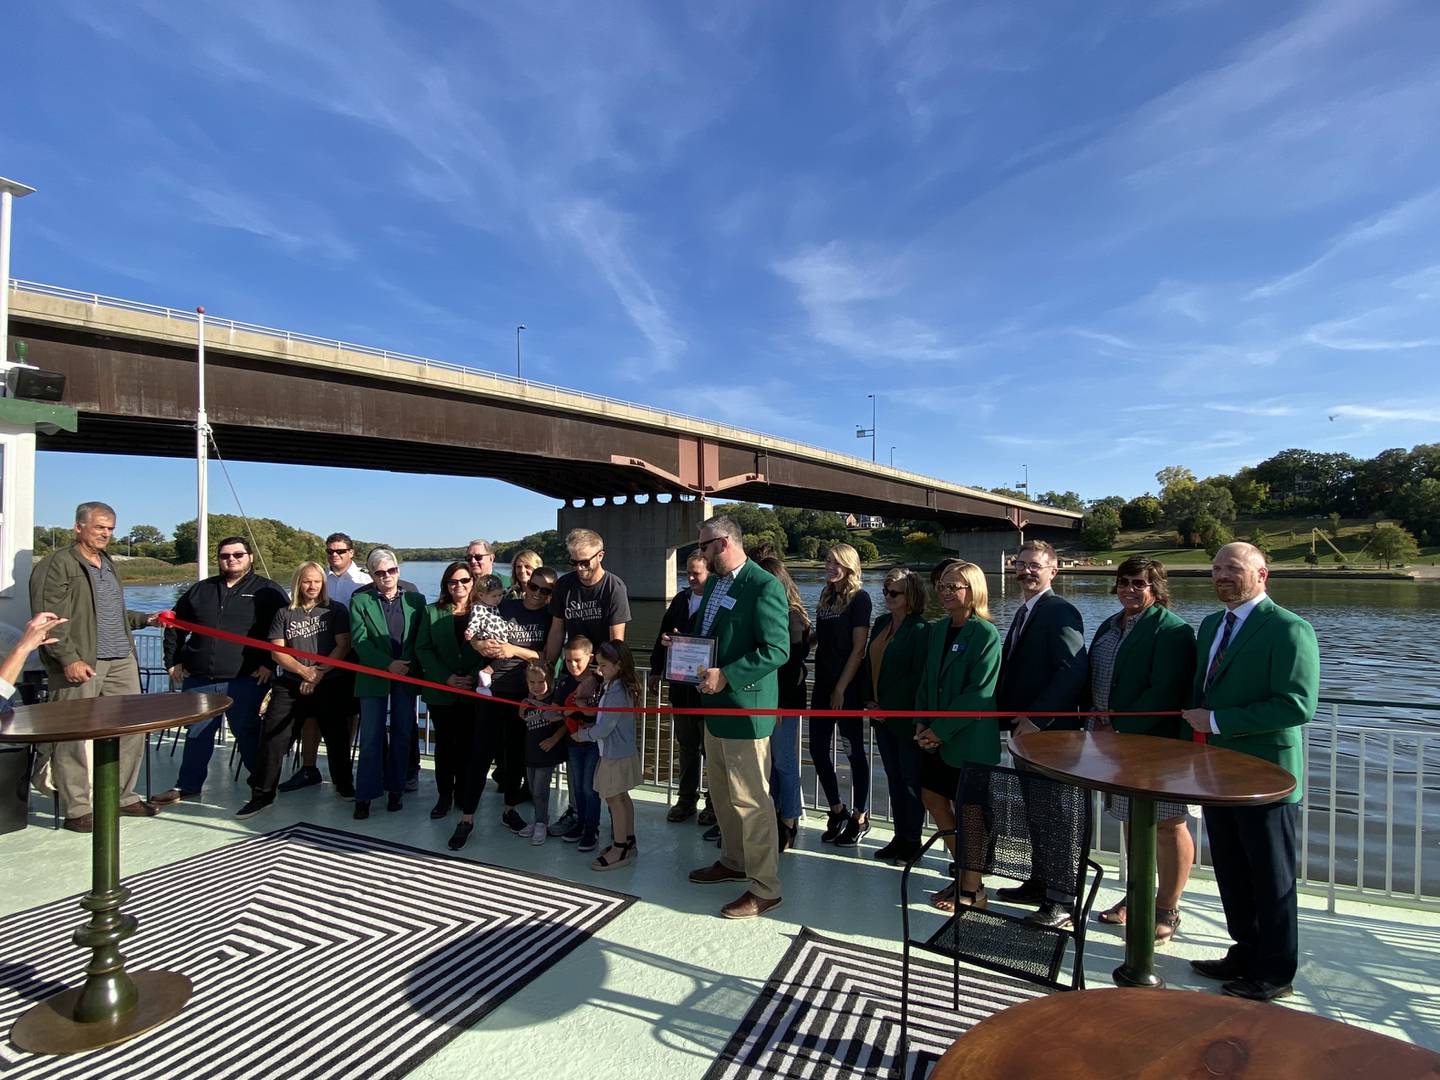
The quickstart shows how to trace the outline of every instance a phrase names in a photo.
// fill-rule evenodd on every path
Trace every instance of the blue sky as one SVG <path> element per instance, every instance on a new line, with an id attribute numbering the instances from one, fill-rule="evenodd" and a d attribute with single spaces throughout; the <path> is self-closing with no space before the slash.
<path id="1" fill-rule="evenodd" d="M 966 484 L 1013 484 L 1027 463 L 1034 488 L 1137 495 L 1166 463 L 1225 473 L 1291 446 L 1364 454 L 1438 438 L 1440 322 L 1440 6 L 1423 0 L 885 3 L 428 4 L 58 0 L 7 7 L 0 55 L 11 91 L 0 135 L 0 172 L 40 189 L 15 207 L 14 275 L 510 372 L 516 323 L 525 323 L 525 372 L 535 378 L 724 420 L 867 456 L 854 433 L 878 393 L 880 458 Z M 403 510 L 385 514 L 395 544 L 446 543 L 553 527 L 553 501 L 490 481 L 411 477 L 395 487 Z M 136 459 L 117 469 L 87 456 L 41 455 L 37 518 L 62 522 L 79 495 L 113 500 L 125 520 L 172 526 L 193 514 L 193 465 Z M 238 464 L 231 467 L 249 513 L 373 536 L 375 474 Z M 212 509 L 234 508 L 217 474 Z"/>

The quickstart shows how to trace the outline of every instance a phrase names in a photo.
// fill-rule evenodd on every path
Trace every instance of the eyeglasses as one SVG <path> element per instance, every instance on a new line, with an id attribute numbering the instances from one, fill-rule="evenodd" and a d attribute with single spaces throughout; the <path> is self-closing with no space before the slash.
<path id="1" fill-rule="evenodd" d="M 1116 588 L 1133 588 L 1138 590 L 1142 590 L 1150 587 L 1150 582 L 1145 578 L 1116 577 Z"/>
<path id="2" fill-rule="evenodd" d="M 957 594 L 963 591 L 970 592 L 970 586 L 965 583 L 940 582 L 936 587 L 937 594 L 946 595 L 952 595 Z"/>
<path id="3" fill-rule="evenodd" d="M 327 548 L 327 554 L 331 556 L 342 555 L 350 552 L 353 549 L 346 547 L 340 548 Z"/>
<path id="4" fill-rule="evenodd" d="M 603 548 L 590 556 L 582 559 L 570 559 L 568 564 L 577 569 L 589 569 L 604 553 Z"/>
<path id="5" fill-rule="evenodd" d="M 466 554 L 467 561 L 474 562 L 478 562 L 494 558 L 494 554 L 489 552 L 477 554 L 475 553 Z"/>
<path id="6" fill-rule="evenodd" d="M 242 551 L 240 552 L 222 552 L 218 553 L 217 558 L 223 561 L 234 561 L 243 560 L 249 553 Z"/>
<path id="7" fill-rule="evenodd" d="M 447 584 L 452 585 L 470 585 L 473 579 L 469 577 L 464 578 L 452 577 Z"/>
<path id="8" fill-rule="evenodd" d="M 726 541 L 730 537 L 722 536 L 713 537 L 707 540 L 700 541 L 696 549 L 702 554 L 710 544 Z"/>
<path id="9" fill-rule="evenodd" d="M 526 586 L 527 590 L 542 595 L 550 595 L 554 592 L 552 587 L 542 586 L 532 582 L 528 582 Z"/>
<path id="10" fill-rule="evenodd" d="M 1016 570 L 1022 570 L 1038 571 L 1047 568 L 1049 564 L 1035 561 L 1016 561 L 1013 565 Z"/>
<path id="11" fill-rule="evenodd" d="M 884 596 L 888 598 L 900 598 L 906 595 L 904 590 L 893 590 L 885 587 L 882 591 Z"/>
<path id="12" fill-rule="evenodd" d="M 394 575 L 398 575 L 398 567 L 392 567 L 387 569 L 377 569 L 372 571 L 373 576 L 380 577 L 386 577 Z"/>

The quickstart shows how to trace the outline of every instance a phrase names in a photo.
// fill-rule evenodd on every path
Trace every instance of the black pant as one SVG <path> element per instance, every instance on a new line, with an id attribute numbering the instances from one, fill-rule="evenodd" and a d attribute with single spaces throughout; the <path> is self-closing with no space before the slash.
<path id="1" fill-rule="evenodd" d="M 1299 803 L 1288 803 L 1254 807 L 1205 807 L 1204 814 L 1213 865 L 1229 933 L 1235 943 L 1228 956 L 1245 967 L 1253 978 L 1276 985 L 1290 985 L 1298 968 L 1298 928 L 1296 868 Z"/>
<path id="2" fill-rule="evenodd" d="M 679 759 L 679 773 L 677 785 L 677 801 L 693 804 L 698 801 L 703 775 L 703 758 L 705 728 L 703 715 L 688 713 L 674 713 L 672 717 L 674 739 Z M 668 682 L 670 705 L 675 708 L 699 707 L 700 701 L 698 689 L 692 684 Z"/>
<path id="3" fill-rule="evenodd" d="M 434 741 L 434 767 L 438 799 L 444 802 L 452 801 L 457 795 L 463 796 L 465 780 L 465 765 L 470 756 L 477 711 L 474 700 L 456 696 L 441 704 L 429 704 L 429 713 L 433 725 Z"/>
<path id="4" fill-rule="evenodd" d="M 459 805 L 463 814 L 473 815 L 485 786 L 488 772 L 493 764 L 496 768 L 495 782 L 501 791 L 506 806 L 514 806 L 523 801 L 525 742 L 525 730 L 518 707 L 491 700 L 477 701 L 477 713 L 467 759 L 463 765 L 463 781 Z"/>
<path id="5" fill-rule="evenodd" d="M 342 793 L 353 792 L 354 787 L 351 757 L 351 740 L 349 716 L 353 701 L 348 688 L 341 682 L 326 677 L 311 694 L 300 694 L 298 684 L 278 680 L 272 681 L 269 705 L 262 722 L 259 768 L 252 782 L 252 794 L 258 798 L 275 795 L 286 754 L 307 719 L 315 719 L 324 740 L 331 782 Z"/>

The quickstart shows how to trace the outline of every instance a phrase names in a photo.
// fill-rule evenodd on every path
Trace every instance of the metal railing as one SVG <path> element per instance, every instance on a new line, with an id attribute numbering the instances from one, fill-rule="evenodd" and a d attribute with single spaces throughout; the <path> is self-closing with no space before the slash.
<path id="1" fill-rule="evenodd" d="M 323 337 L 214 316 L 206 314 L 206 329 L 228 332 L 231 342 L 237 332 L 414 365 L 424 370 L 448 371 L 467 375 L 482 376 L 510 387 L 572 397 L 585 405 L 618 407 L 643 413 L 657 426 L 678 423 L 698 427 L 713 435 L 739 434 L 762 448 L 793 452 L 872 472 L 877 472 L 1008 505 L 1079 518 L 1078 514 L 1003 497 L 938 478 L 889 467 L 854 456 L 683 413 L 480 368 Z M 8 283 L 12 291 L 69 300 L 88 305 L 145 314 L 194 325 L 199 321 L 195 312 L 13 278 Z"/>

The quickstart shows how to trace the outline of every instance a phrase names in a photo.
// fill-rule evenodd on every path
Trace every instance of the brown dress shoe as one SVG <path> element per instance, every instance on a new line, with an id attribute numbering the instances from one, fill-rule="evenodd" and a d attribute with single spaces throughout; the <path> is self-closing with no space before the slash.
<path id="1" fill-rule="evenodd" d="M 121 815 L 151 817 L 156 816 L 159 812 L 159 807 L 142 799 L 132 803 L 121 805 L 118 810 Z"/>
<path id="2" fill-rule="evenodd" d="M 741 870 L 734 870 L 726 866 L 721 861 L 716 861 L 711 866 L 691 871 L 688 876 L 688 880 L 692 883 L 703 884 L 713 884 L 748 880 L 746 873 Z"/>
<path id="3" fill-rule="evenodd" d="M 87 834 L 93 832 L 93 814 L 84 814 L 64 819 L 63 826 L 66 830 Z"/>
<path id="4" fill-rule="evenodd" d="M 150 800 L 153 805 L 160 806 L 171 804 L 185 799 L 195 797 L 190 793 L 185 792 L 178 788 L 171 788 L 164 792 L 155 796 Z"/>
<path id="5" fill-rule="evenodd" d="M 757 896 L 752 892 L 746 891 L 741 897 L 721 908 L 720 914 L 727 919 L 748 919 L 760 916 L 783 904 L 782 898 L 765 899 Z"/>

